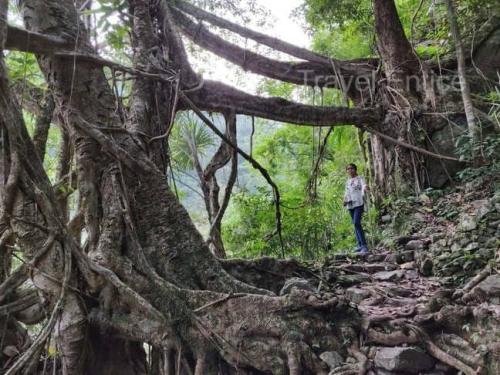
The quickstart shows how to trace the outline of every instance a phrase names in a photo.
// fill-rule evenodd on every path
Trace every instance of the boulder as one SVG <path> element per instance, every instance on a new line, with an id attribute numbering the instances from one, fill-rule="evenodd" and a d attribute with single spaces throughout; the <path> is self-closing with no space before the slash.
<path id="1" fill-rule="evenodd" d="M 436 232 L 431 234 L 430 237 L 432 243 L 435 243 L 440 240 L 445 239 L 446 236 L 445 233 L 440 232 Z"/>
<path id="2" fill-rule="evenodd" d="M 432 259 L 428 258 L 426 258 L 420 263 L 419 268 L 420 273 L 424 276 L 431 276 L 433 272 L 433 263 Z"/>
<path id="3" fill-rule="evenodd" d="M 500 297 L 500 277 L 499 273 L 494 275 L 489 276 L 475 287 L 475 289 L 477 289 L 484 293 L 486 296 L 491 297 Z"/>
<path id="4" fill-rule="evenodd" d="M 388 223 L 392 221 L 392 219 L 391 215 L 384 215 L 380 218 L 382 223 Z"/>
<path id="5" fill-rule="evenodd" d="M 291 292 L 292 288 L 295 288 L 311 292 L 315 292 L 315 288 L 305 279 L 301 278 L 291 278 L 286 280 L 284 285 L 279 294 L 281 296 L 288 294 Z"/>
<path id="6" fill-rule="evenodd" d="M 492 206 L 489 200 L 487 199 L 483 199 L 481 200 L 477 200 L 470 203 L 474 207 L 475 215 L 477 218 L 477 220 L 480 220 L 486 216 L 491 210 Z"/>
<path id="7" fill-rule="evenodd" d="M 340 354 L 334 351 L 327 351 L 329 352 L 324 352 L 320 354 L 319 358 L 329 366 L 330 370 L 332 370 L 338 367 L 344 363 L 344 360 Z"/>
<path id="8" fill-rule="evenodd" d="M 353 275 L 340 275 L 337 277 L 337 281 L 340 285 L 344 286 L 348 286 L 357 284 L 370 281 L 370 276 L 366 274 L 355 274 Z"/>
<path id="9" fill-rule="evenodd" d="M 366 260 L 369 263 L 373 263 L 382 262 L 385 260 L 386 256 L 385 254 L 369 254 Z"/>
<path id="10" fill-rule="evenodd" d="M 466 251 L 473 251 L 478 249 L 479 247 L 479 243 L 477 242 L 472 242 L 468 244 L 467 244 L 464 249 Z"/>
<path id="11" fill-rule="evenodd" d="M 416 265 L 414 261 L 410 261 L 412 262 L 409 262 L 401 264 L 401 269 L 406 270 L 415 269 L 416 267 Z"/>
<path id="12" fill-rule="evenodd" d="M 462 124 L 458 122 L 459 127 L 451 126 L 447 126 L 434 132 L 431 137 L 431 141 L 435 148 L 435 151 L 441 154 L 453 156 L 455 155 L 456 149 L 455 142 L 457 137 L 466 130 L 466 124 Z M 449 182 L 449 175 L 452 176 L 463 168 L 462 164 L 460 162 L 444 160 L 441 162 L 433 162 L 428 163 L 428 173 L 430 186 L 434 188 L 440 188 Z"/>
<path id="13" fill-rule="evenodd" d="M 398 263 L 405 263 L 411 261 L 413 261 L 415 258 L 415 252 L 412 250 L 407 250 L 409 251 L 404 251 L 400 253 L 399 252 L 399 256 Z"/>
<path id="14" fill-rule="evenodd" d="M 410 250 L 420 250 L 424 249 L 424 242 L 420 240 L 411 240 L 405 245 L 405 249 Z"/>
<path id="15" fill-rule="evenodd" d="M 474 57 L 475 63 L 480 71 L 488 77 L 488 78 L 496 80 L 498 77 L 498 63 L 500 60 L 500 48 L 498 47 L 500 44 L 500 29 L 493 29 L 493 31 L 487 34 L 480 44 L 478 42 L 478 48 L 474 53 Z"/>
<path id="16" fill-rule="evenodd" d="M 418 347 L 383 347 L 378 350 L 373 361 L 377 367 L 390 371 L 401 372 L 405 372 L 415 374 L 429 370 L 434 366 L 435 360 Z"/>
<path id="17" fill-rule="evenodd" d="M 396 270 L 394 271 L 388 271 L 378 272 L 374 274 L 374 278 L 379 281 L 396 281 L 401 280 L 404 276 L 404 271 L 400 270 Z"/>
<path id="18" fill-rule="evenodd" d="M 476 229 L 478 225 L 478 221 L 476 217 L 472 215 L 467 214 L 463 214 L 460 219 L 460 221 L 458 225 L 458 229 L 463 232 L 469 232 Z"/>
<path id="19" fill-rule="evenodd" d="M 356 304 L 358 304 L 371 296 L 370 292 L 364 289 L 355 287 L 351 287 L 346 290 L 346 295 L 349 300 Z"/>

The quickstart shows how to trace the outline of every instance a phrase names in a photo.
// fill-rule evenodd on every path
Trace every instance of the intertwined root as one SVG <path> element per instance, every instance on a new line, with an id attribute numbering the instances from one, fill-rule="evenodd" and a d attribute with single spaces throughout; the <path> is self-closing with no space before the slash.
<path id="1" fill-rule="evenodd" d="M 197 313 L 195 328 L 192 333 L 197 336 L 201 334 L 210 346 L 215 348 L 225 361 L 236 368 L 251 368 L 264 372 L 270 372 L 274 374 L 326 374 L 328 369 L 325 363 L 320 360 L 313 348 L 328 348 L 345 352 L 346 347 L 338 338 L 348 341 L 352 340 L 356 332 L 348 325 L 348 315 L 352 321 L 353 313 L 349 307 L 333 297 L 322 300 L 308 292 L 293 289 L 291 293 L 284 297 L 275 297 L 252 295 L 243 295 L 223 300 L 215 304 L 206 304 L 207 308 Z M 209 355 L 203 351 L 198 356 L 198 368 L 205 368 Z"/>

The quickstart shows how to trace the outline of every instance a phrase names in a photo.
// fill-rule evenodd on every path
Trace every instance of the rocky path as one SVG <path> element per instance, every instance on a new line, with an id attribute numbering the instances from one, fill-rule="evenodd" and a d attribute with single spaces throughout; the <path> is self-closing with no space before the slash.
<path id="1" fill-rule="evenodd" d="M 451 289 L 444 287 L 439 277 L 423 276 L 415 260 L 423 246 L 411 238 L 399 252 L 380 251 L 367 256 L 354 256 L 340 255 L 330 258 L 320 270 L 322 281 L 318 286 L 319 290 L 323 288 L 347 299 L 352 307 L 356 308 L 362 319 L 359 350 L 366 355 L 366 363 L 361 372 L 380 375 L 401 374 L 418 374 L 439 375 L 459 373 L 474 374 L 500 374 L 500 276 L 489 267 L 462 289 Z M 332 375 L 353 373 L 353 366 L 348 364 L 341 367 L 337 353 L 327 352 L 321 356 L 330 366 Z M 293 283 L 291 278 L 287 284 Z M 356 370 L 360 373 L 358 364 Z"/>

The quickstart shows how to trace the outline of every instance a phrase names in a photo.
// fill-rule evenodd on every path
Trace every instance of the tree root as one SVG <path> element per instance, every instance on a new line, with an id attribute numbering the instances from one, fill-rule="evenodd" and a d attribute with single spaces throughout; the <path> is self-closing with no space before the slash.
<path id="1" fill-rule="evenodd" d="M 419 342 L 419 338 L 417 336 L 413 331 L 405 332 L 402 330 L 395 331 L 390 333 L 385 333 L 377 331 L 374 329 L 369 329 L 367 332 L 367 342 L 370 342 L 380 344 L 387 346 L 396 346 L 404 344 L 414 344 Z"/>
<path id="2" fill-rule="evenodd" d="M 428 352 L 437 359 L 446 364 L 462 372 L 466 375 L 478 375 L 480 372 L 480 368 L 474 369 L 464 363 L 455 357 L 447 353 L 440 348 L 429 339 L 425 341 L 425 345 Z"/>

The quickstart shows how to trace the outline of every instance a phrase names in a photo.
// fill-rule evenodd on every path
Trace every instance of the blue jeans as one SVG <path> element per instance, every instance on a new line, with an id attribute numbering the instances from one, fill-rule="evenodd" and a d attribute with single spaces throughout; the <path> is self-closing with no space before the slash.
<path id="1" fill-rule="evenodd" d="M 367 246 L 365 237 L 361 222 L 364 207 L 362 204 L 361 206 L 355 207 L 349 210 L 355 230 L 355 235 L 358 247 L 359 248 L 366 248 Z"/>

